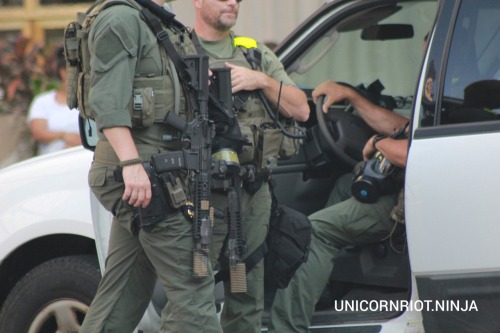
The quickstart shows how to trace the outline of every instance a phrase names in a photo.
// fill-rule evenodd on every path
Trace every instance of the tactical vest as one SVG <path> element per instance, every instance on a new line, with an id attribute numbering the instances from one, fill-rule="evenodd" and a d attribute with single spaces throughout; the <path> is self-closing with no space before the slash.
<path id="1" fill-rule="evenodd" d="M 159 45 L 162 62 L 162 73 L 153 77 L 136 74 L 145 72 L 142 68 L 148 68 L 147 60 L 140 59 L 137 65 L 135 79 L 134 77 L 132 98 L 129 104 L 129 110 L 134 128 L 148 127 L 156 123 L 162 123 L 168 111 L 174 111 L 178 114 L 187 114 L 187 106 L 184 92 L 181 88 L 177 72 L 165 49 Z M 142 7 L 133 0 L 107 0 L 95 3 L 86 13 L 77 13 L 77 20 L 69 23 L 65 29 L 64 38 L 64 44 L 66 60 L 67 76 L 66 88 L 67 92 L 67 103 L 70 108 L 77 108 L 83 118 L 93 119 L 95 116 L 89 105 L 90 77 L 90 55 L 88 45 L 88 38 L 90 29 L 97 16 L 104 10 L 114 5 L 127 5 L 140 11 Z M 169 29 L 165 29 L 169 37 L 179 54 L 184 55 L 197 53 L 187 33 L 175 33 Z"/>
<path id="2" fill-rule="evenodd" d="M 252 162 L 256 164 L 258 171 L 262 171 L 266 172 L 276 165 L 278 157 L 285 157 L 290 156 L 296 153 L 298 149 L 298 140 L 284 137 L 280 130 L 266 125 L 272 122 L 263 104 L 256 94 L 252 94 L 238 113 L 238 120 L 243 137 L 250 144 L 243 147 L 243 151 L 239 155 L 239 160 L 241 164 Z M 212 69 L 225 67 L 225 62 L 250 69 L 252 68 L 244 53 L 248 50 L 243 46 L 239 46 L 234 49 L 232 57 L 226 58 L 216 58 L 210 57 L 209 62 Z M 257 44 L 255 40 L 245 37 L 250 40 Z M 231 35 L 232 39 L 236 36 Z"/>
<path id="3" fill-rule="evenodd" d="M 243 138 L 250 144 L 243 147 L 243 151 L 239 155 L 240 163 L 254 162 L 256 152 L 255 147 L 257 130 L 261 125 L 269 120 L 260 100 L 256 96 L 252 95 L 247 101 L 238 113 L 238 120 Z M 224 62 L 229 62 L 235 65 L 251 69 L 250 65 L 246 59 L 244 53 L 238 48 L 236 48 L 233 53 L 233 57 L 227 58 L 217 58 L 217 59 L 210 57 L 209 62 L 211 68 L 225 68 Z"/>

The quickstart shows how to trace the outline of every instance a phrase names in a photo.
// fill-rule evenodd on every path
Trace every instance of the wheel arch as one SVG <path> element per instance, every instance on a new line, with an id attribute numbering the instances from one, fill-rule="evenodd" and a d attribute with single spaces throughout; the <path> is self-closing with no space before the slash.
<path id="1" fill-rule="evenodd" d="M 96 248 L 94 239 L 79 235 L 69 234 L 53 234 L 33 239 L 25 243 L 18 247 L 5 258 L 3 260 L 0 265 L 0 282 L 0 308 L 16 283 L 28 272 L 35 267 L 49 260 L 59 257 L 75 255 L 93 255 L 97 256 Z"/>

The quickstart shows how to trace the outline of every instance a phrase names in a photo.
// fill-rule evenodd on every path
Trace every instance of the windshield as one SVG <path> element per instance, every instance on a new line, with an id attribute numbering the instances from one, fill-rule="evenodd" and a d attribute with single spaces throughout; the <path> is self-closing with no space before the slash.
<path id="1" fill-rule="evenodd" d="M 296 84 L 303 89 L 312 89 L 324 81 L 331 80 L 344 82 L 354 85 L 364 84 L 368 85 L 377 79 L 381 81 L 385 87 L 384 93 L 394 96 L 409 96 L 413 94 L 423 54 L 424 37 L 428 33 L 435 15 L 437 3 L 428 1 L 400 2 L 394 5 L 372 8 L 356 15 L 346 16 L 339 22 L 332 22 L 332 27 L 312 42 L 312 46 L 288 67 L 289 74 Z"/>

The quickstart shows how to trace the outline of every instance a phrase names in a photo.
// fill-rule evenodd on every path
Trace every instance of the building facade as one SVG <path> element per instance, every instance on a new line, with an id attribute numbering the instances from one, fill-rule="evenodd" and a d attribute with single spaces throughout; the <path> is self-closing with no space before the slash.
<path id="1" fill-rule="evenodd" d="M 0 0 L 0 39 L 8 35 L 20 33 L 31 41 L 44 45 L 60 43 L 63 31 L 68 21 L 73 20 L 77 11 L 85 11 L 91 2 L 84 0 Z M 248 0 L 241 2 L 240 16 L 237 25 L 234 30 L 239 34 L 251 36 L 264 42 L 278 43 L 301 22 L 321 5 L 326 0 Z M 194 20 L 194 11 L 190 0 L 177 0 L 171 2 L 171 6 L 178 17 L 183 23 L 189 26 Z"/>

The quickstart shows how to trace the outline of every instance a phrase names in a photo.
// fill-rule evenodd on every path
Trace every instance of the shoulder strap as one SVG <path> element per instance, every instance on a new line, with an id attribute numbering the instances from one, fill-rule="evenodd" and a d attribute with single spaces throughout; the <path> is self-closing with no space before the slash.
<path id="1" fill-rule="evenodd" d="M 244 261 L 246 268 L 246 274 L 255 267 L 257 263 L 259 263 L 264 257 L 267 254 L 268 250 L 267 242 L 265 240 L 258 248 L 253 251 L 251 255 L 247 257 Z M 217 272 L 214 276 L 215 284 L 221 281 L 225 281 L 229 279 L 229 271 L 226 267 Z M 228 265 L 222 265 L 225 267 Z"/>
<path id="2" fill-rule="evenodd" d="M 104 10 L 112 6 L 117 5 L 126 5 L 130 7 L 136 8 L 130 2 L 123 0 L 113 0 L 105 3 L 100 9 L 100 11 Z M 105 2 L 105 0 L 103 1 L 98 1 L 101 2 Z"/>
<path id="3" fill-rule="evenodd" d="M 169 28 L 176 32 L 185 32 L 187 29 L 182 23 L 175 19 L 175 14 L 169 11 L 150 0 L 134 0 L 141 6 L 148 9 L 165 24 Z"/>
<path id="4" fill-rule="evenodd" d="M 199 54 L 205 54 L 205 52 L 202 46 L 201 45 L 199 38 L 197 35 L 195 30 L 193 29 L 191 34 L 192 40 L 193 43 L 196 49 Z"/>

